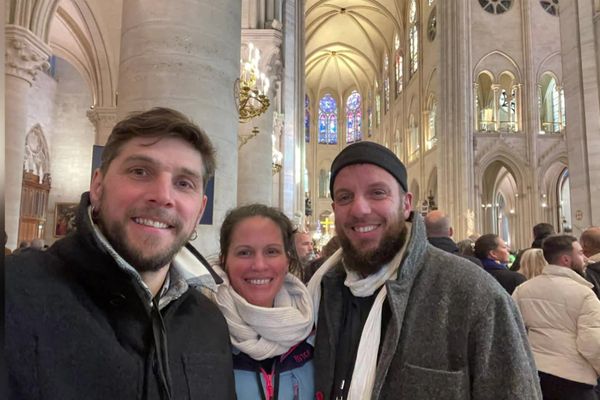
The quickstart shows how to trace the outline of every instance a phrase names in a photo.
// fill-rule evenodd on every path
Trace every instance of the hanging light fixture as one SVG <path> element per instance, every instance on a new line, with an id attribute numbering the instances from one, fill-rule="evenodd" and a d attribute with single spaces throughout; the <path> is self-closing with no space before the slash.
<path id="1" fill-rule="evenodd" d="M 238 109 L 240 122 L 247 122 L 254 118 L 259 116 L 267 110 L 270 104 L 268 93 L 270 85 L 269 79 L 259 70 L 260 52 L 252 43 L 249 43 L 246 57 L 243 56 L 240 62 L 240 77 L 236 82 L 234 92 Z"/>

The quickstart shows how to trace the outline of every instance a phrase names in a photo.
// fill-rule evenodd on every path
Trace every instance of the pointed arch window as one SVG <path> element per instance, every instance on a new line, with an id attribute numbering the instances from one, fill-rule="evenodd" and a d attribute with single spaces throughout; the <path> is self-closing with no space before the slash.
<path id="1" fill-rule="evenodd" d="M 384 55 L 383 68 L 383 81 L 384 103 L 384 111 L 385 113 L 389 112 L 390 102 L 389 67 L 389 59 L 387 53 Z"/>
<path id="2" fill-rule="evenodd" d="M 361 102 L 361 97 L 359 93 L 355 90 L 351 92 L 351 93 L 347 100 L 346 105 L 346 116 L 347 124 L 346 143 L 352 143 L 356 141 L 360 141 L 362 139 L 361 132 L 362 119 Z"/>
<path id="3" fill-rule="evenodd" d="M 540 109 L 541 129 L 540 133 L 557 133 L 562 131 L 566 125 L 564 102 L 564 90 L 558 86 L 556 78 L 551 73 L 547 72 L 542 75 L 540 86 Z"/>
<path id="4" fill-rule="evenodd" d="M 477 120 L 477 130 L 483 132 L 496 131 L 496 122 L 494 114 L 494 92 L 492 86 L 492 78 L 487 72 L 483 72 L 478 75 L 476 86 L 476 98 Z"/>
<path id="5" fill-rule="evenodd" d="M 305 142 L 308 143 L 310 142 L 310 111 L 309 107 L 310 103 L 308 95 L 305 95 L 305 111 L 304 122 L 305 138 Z"/>
<path id="6" fill-rule="evenodd" d="M 381 123 L 381 96 L 379 92 L 379 87 L 377 82 L 376 80 L 374 84 L 375 90 L 375 111 L 376 127 L 379 127 Z"/>
<path id="7" fill-rule="evenodd" d="M 368 127 L 367 131 L 368 137 L 372 137 L 373 118 L 372 101 L 372 92 L 370 89 L 368 93 L 367 106 L 367 121 Z"/>
<path id="8" fill-rule="evenodd" d="M 419 36 L 417 18 L 417 5 L 416 0 L 410 0 L 409 11 L 409 64 L 410 78 L 414 75 L 418 69 L 419 65 L 418 54 L 419 40 Z"/>
<path id="9" fill-rule="evenodd" d="M 397 33 L 394 40 L 395 48 L 395 91 L 396 99 L 403 89 L 403 81 L 402 83 L 403 75 L 403 58 L 400 49 L 400 39 Z"/>
<path id="10" fill-rule="evenodd" d="M 419 153 L 420 145 L 420 140 L 418 126 L 414 114 L 410 114 L 409 119 L 409 125 L 408 129 L 409 129 L 408 135 L 409 141 L 409 160 L 413 160 L 417 158 Z"/>
<path id="11" fill-rule="evenodd" d="M 437 100 L 433 97 L 430 102 L 430 109 L 428 113 L 428 123 L 427 132 L 426 149 L 428 150 L 434 147 L 438 140 L 437 135 Z"/>
<path id="12" fill-rule="evenodd" d="M 518 105 L 517 102 L 517 84 L 515 79 L 509 72 L 505 72 L 500 75 L 498 93 L 498 108 L 497 112 L 499 125 L 499 131 L 508 132 L 514 132 L 518 131 L 517 110 Z"/>
<path id="13" fill-rule="evenodd" d="M 337 104 L 334 98 L 329 94 L 325 94 L 319 103 L 319 134 L 318 143 L 323 144 L 337 144 Z"/>

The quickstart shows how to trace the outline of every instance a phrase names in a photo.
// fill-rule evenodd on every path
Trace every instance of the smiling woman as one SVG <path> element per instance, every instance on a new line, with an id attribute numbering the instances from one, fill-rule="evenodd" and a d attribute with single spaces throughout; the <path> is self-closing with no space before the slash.
<path id="1" fill-rule="evenodd" d="M 291 271 L 299 273 L 299 261 L 294 246 L 293 227 L 291 222 L 280 210 L 259 204 L 255 204 L 236 208 L 228 213 L 221 228 L 220 242 L 221 246 L 220 264 L 214 268 L 225 281 L 218 289 L 214 299 L 228 322 L 233 350 L 233 357 L 236 387 L 238 399 L 314 399 L 314 391 L 312 358 L 313 348 L 306 340 L 313 329 L 313 306 L 307 288 Z"/>

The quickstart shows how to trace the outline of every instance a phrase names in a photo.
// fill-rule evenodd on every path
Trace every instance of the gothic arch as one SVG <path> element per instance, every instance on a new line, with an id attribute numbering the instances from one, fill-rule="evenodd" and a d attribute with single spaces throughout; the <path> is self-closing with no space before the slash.
<path id="1" fill-rule="evenodd" d="M 505 145 L 501 145 L 500 149 L 488 153 L 482 156 L 476 164 L 474 174 L 480 188 L 482 188 L 484 176 L 489 167 L 495 162 L 499 162 L 505 165 L 515 178 L 518 187 L 523 188 L 526 181 L 525 178 L 526 175 L 524 171 L 526 167 L 523 162 L 515 157 L 515 153 L 510 151 L 510 149 Z"/>
<path id="2" fill-rule="evenodd" d="M 488 233 L 495 233 L 502 237 L 510 246 L 519 242 L 521 236 L 519 220 L 519 213 L 524 210 L 518 208 L 517 203 L 522 192 L 522 179 L 520 182 L 515 164 L 511 165 L 510 160 L 503 157 L 497 157 L 482 169 L 483 172 L 480 177 L 480 224 L 481 232 Z"/>
<path id="3" fill-rule="evenodd" d="M 429 177 L 427 187 L 427 192 L 424 194 L 426 197 L 433 196 L 434 199 L 436 204 L 439 204 L 438 191 L 438 171 L 437 166 L 433 166 L 429 174 Z"/>
<path id="4" fill-rule="evenodd" d="M 434 67 L 429 75 L 424 93 L 433 93 L 437 94 L 434 89 L 437 85 L 436 85 L 438 78 L 438 71 L 437 67 Z"/>
<path id="5" fill-rule="evenodd" d="M 60 0 L 39 0 L 35 2 L 19 0 L 9 0 L 7 16 L 8 23 L 24 27 L 28 29 L 45 43 L 48 43 L 49 30 L 54 16 Z"/>
<path id="6" fill-rule="evenodd" d="M 549 222 L 557 228 L 562 226 L 562 212 L 559 197 L 559 186 L 563 173 L 568 167 L 568 161 L 566 154 L 552 160 L 545 168 L 540 168 L 539 193 L 540 198 L 538 199 L 544 220 Z M 570 220 L 570 211 L 569 218 Z"/>
<path id="7" fill-rule="evenodd" d="M 547 72 L 551 72 L 554 76 L 557 82 L 562 82 L 562 69 L 561 54 L 559 51 L 550 54 L 544 59 L 540 63 L 536 73 L 536 82 L 539 82 L 543 74 Z"/>
<path id="8" fill-rule="evenodd" d="M 77 69 L 88 83 L 92 94 L 94 107 L 116 107 L 115 75 L 112 67 L 104 32 L 102 31 L 97 18 L 85 0 L 63 0 L 56 10 L 54 19 L 50 32 L 50 45 L 54 53 L 67 61 Z M 53 32 L 62 32 L 57 34 Z"/>
<path id="9" fill-rule="evenodd" d="M 478 76 L 480 72 L 489 71 L 494 76 L 498 76 L 505 71 L 511 71 L 515 77 L 517 82 L 522 82 L 522 74 L 516 62 L 507 54 L 499 50 L 494 50 L 481 58 L 476 64 L 474 68 L 474 76 Z"/>
<path id="10" fill-rule="evenodd" d="M 37 122 L 26 135 L 25 144 L 25 159 L 23 168 L 25 172 L 31 172 L 38 176 L 41 181 L 46 174 L 50 174 L 50 154 L 46 138 L 41 125 Z"/>

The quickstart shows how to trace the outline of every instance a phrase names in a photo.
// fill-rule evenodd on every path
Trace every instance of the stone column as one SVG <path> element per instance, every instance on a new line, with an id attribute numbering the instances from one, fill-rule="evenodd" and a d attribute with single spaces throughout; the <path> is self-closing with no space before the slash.
<path id="1" fill-rule="evenodd" d="M 95 136 L 95 144 L 97 145 L 104 146 L 116 122 L 117 109 L 113 107 L 96 107 L 87 111 L 87 116 L 94 126 L 96 135 Z"/>
<path id="2" fill-rule="evenodd" d="M 303 216 L 305 204 L 304 195 L 304 174 L 306 163 L 306 145 L 304 137 L 304 97 L 305 93 L 304 54 L 305 35 L 304 28 L 304 1 L 285 1 L 282 18 L 285 27 L 282 48 L 284 52 L 283 57 L 285 61 L 284 75 L 282 77 L 282 98 L 284 102 L 282 108 L 285 118 L 284 128 L 281 140 L 281 150 L 284 156 L 282 172 L 280 172 L 281 190 L 280 208 L 291 218 L 298 214 Z"/>
<path id="3" fill-rule="evenodd" d="M 195 245 L 208 256 L 218 250 L 218 231 L 226 211 L 236 205 L 237 161 L 237 135 L 238 123 L 233 94 L 234 83 L 239 75 L 239 63 L 241 28 L 241 2 L 237 0 L 184 0 L 173 2 L 158 0 L 128 0 L 123 3 L 121 48 L 118 86 L 119 98 L 117 115 L 119 119 L 131 111 L 148 109 L 157 106 L 171 107 L 187 115 L 206 130 L 217 150 L 217 169 L 215 179 L 215 195 L 213 199 L 213 225 L 200 225 Z"/>
<path id="4" fill-rule="evenodd" d="M 592 0 L 575 0 L 561 3 L 560 18 L 562 64 L 567 120 L 566 130 L 571 196 L 571 207 L 573 227 L 573 234 L 578 237 L 582 231 L 591 225 L 600 225 L 600 202 L 597 201 L 600 196 L 600 138 L 600 121 L 598 117 L 600 110 L 600 91 L 599 84 L 600 67 L 597 55 L 597 49 L 600 41 L 597 17 Z"/>
<path id="5" fill-rule="evenodd" d="M 49 66 L 48 59 L 51 53 L 51 49 L 38 38 L 29 30 L 16 25 L 6 25 L 5 30 L 6 47 L 5 70 L 5 94 L 7 99 L 5 111 L 6 120 L 5 125 L 5 169 L 12 172 L 6 174 L 5 187 L 5 229 L 8 235 L 8 248 L 15 248 L 18 236 L 23 165 L 25 154 L 25 139 L 28 129 L 27 125 L 28 105 L 27 98 L 29 89 L 38 72 Z"/>
<path id="6" fill-rule="evenodd" d="M 254 126 L 258 127 L 260 133 L 240 149 L 238 160 L 238 205 L 256 202 L 271 205 L 272 199 L 272 186 L 273 178 L 271 165 L 272 161 L 272 137 L 274 126 L 274 113 L 280 111 L 276 100 L 278 96 L 277 91 L 280 79 L 281 56 L 280 52 L 281 40 L 281 32 L 273 29 L 246 29 L 242 30 L 243 53 L 249 42 L 253 43 L 254 47 L 259 49 L 261 56 L 259 68 L 271 81 L 269 94 L 271 104 L 265 113 L 254 119 L 239 125 L 240 135 L 248 135 Z"/>
<path id="7" fill-rule="evenodd" d="M 447 212 L 454 223 L 455 237 L 466 237 L 467 223 L 472 216 L 471 209 L 481 216 L 481 206 L 475 203 L 476 193 L 474 179 L 473 121 L 475 117 L 473 111 L 473 89 L 466 82 L 474 82 L 470 61 L 470 14 L 467 0 L 438 1 L 440 36 L 440 59 L 444 61 L 440 70 L 441 96 L 439 100 L 440 110 L 440 138 L 439 149 L 446 149 L 440 160 L 439 207 Z M 454 155 L 462 155 L 458 160 Z"/>

